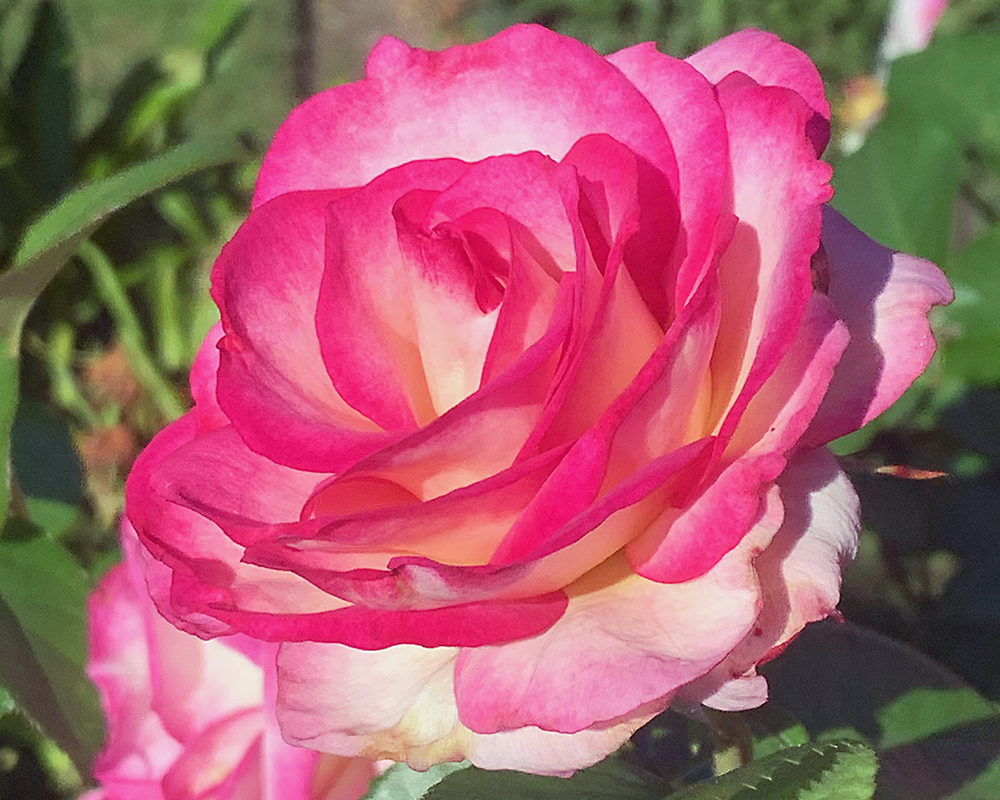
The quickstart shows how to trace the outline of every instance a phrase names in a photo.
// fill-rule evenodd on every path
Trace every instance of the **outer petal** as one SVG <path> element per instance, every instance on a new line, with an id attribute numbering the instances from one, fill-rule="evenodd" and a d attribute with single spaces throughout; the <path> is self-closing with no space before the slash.
<path id="1" fill-rule="evenodd" d="M 217 376 L 220 360 L 218 345 L 223 335 L 221 321 L 212 326 L 203 340 L 195 357 L 190 373 L 189 383 L 197 417 L 199 430 L 209 430 L 230 423 L 219 406 L 217 398 Z"/>
<path id="2" fill-rule="evenodd" d="M 243 549 L 226 535 L 219 527 L 201 514 L 177 504 L 162 491 L 170 485 L 154 487 L 154 477 L 161 463 L 193 439 L 197 421 L 190 413 L 161 431 L 136 461 L 126 485 L 128 517 L 143 545 L 157 561 L 147 573 L 150 590 L 160 612 L 180 628 L 206 637 L 237 632 L 237 628 L 215 616 L 213 604 L 239 604 L 251 611 L 269 611 L 292 608 L 307 612 L 325 611 L 343 605 L 296 576 L 241 563 Z"/>
<path id="3" fill-rule="evenodd" d="M 874 418 L 894 402 L 926 366 L 935 348 L 928 321 L 928 312 L 932 305 L 950 303 L 954 294 L 941 271 L 928 261 L 892 251 L 867 237 L 836 211 L 826 207 L 823 220 L 822 249 L 817 255 L 817 269 L 831 299 L 850 330 L 851 342 L 835 373 L 825 399 L 805 438 L 812 443 L 824 443 L 854 430 Z"/>
<path id="4" fill-rule="evenodd" d="M 752 669 L 777 653 L 808 623 L 822 619 L 833 613 L 838 601 L 842 570 L 855 554 L 860 526 L 858 500 L 852 486 L 828 451 L 822 448 L 799 456 L 791 462 L 778 481 L 785 512 L 784 521 L 777 535 L 755 562 L 762 589 L 763 607 L 754 628 L 717 669 L 685 690 L 684 695 L 723 710 L 735 710 L 757 706 L 766 698 L 766 687 Z"/>
<path id="5" fill-rule="evenodd" d="M 604 59 L 581 43 L 536 26 L 514 26 L 483 42 L 432 53 L 410 48 L 397 39 L 383 38 L 368 57 L 365 81 L 326 90 L 297 108 L 280 127 L 262 165 L 255 192 L 255 206 L 285 192 L 304 189 L 361 186 L 395 165 L 418 160 L 453 157 L 472 162 L 494 155 L 537 150 L 559 161 L 581 136 L 604 131 L 651 161 L 676 184 L 676 170 L 670 144 L 654 111 L 636 89 Z"/>
<path id="6" fill-rule="evenodd" d="M 781 40 L 774 34 L 748 28 L 723 38 L 692 55 L 686 60 L 713 83 L 718 84 L 729 74 L 740 71 L 763 85 L 786 87 L 798 93 L 804 99 L 823 122 L 829 121 L 830 111 L 821 78 L 815 66 L 806 54 Z M 829 125 L 814 125 L 811 136 L 819 154 L 824 149 L 829 137 Z"/>
<path id="7" fill-rule="evenodd" d="M 277 717 L 287 742 L 335 754 L 407 761 L 413 766 L 427 766 L 437 761 L 462 760 L 470 734 L 459 727 L 451 677 L 457 650 L 453 648 L 423 648 L 406 644 L 375 651 L 359 651 L 343 645 L 305 642 L 281 644 L 278 657 Z M 374 695 L 370 689 L 374 684 L 380 688 Z"/>
<path id="8" fill-rule="evenodd" d="M 149 654 L 146 628 L 147 616 L 143 609 L 143 602 L 124 564 L 111 569 L 102 580 L 88 601 L 90 653 L 87 672 L 98 688 L 107 723 L 107 741 L 94 767 L 95 778 L 106 786 L 111 798 L 117 797 L 115 784 L 128 785 L 137 797 L 159 797 L 159 780 L 182 750 L 180 744 L 168 734 L 153 711 L 149 667 Z"/>
<path id="9" fill-rule="evenodd" d="M 665 707 L 673 692 L 713 668 L 750 631 L 759 610 L 759 593 L 752 557 L 770 541 L 782 519 L 780 505 L 775 503 L 740 544 L 703 577 L 675 585 L 657 584 L 634 574 L 623 554 L 611 559 L 569 587 L 570 603 L 563 617 L 542 635 L 509 644 L 462 650 L 455 668 L 455 687 L 460 719 L 469 729 L 486 734 L 533 725 L 545 730 L 573 733 L 632 713 L 649 703 Z"/>
<path id="10" fill-rule="evenodd" d="M 347 756 L 403 760 L 421 770 L 435 763 L 469 758 L 476 765 L 490 769 L 516 769 L 535 773 L 566 775 L 598 761 L 621 745 L 631 734 L 657 712 L 643 709 L 628 717 L 572 735 L 544 731 L 531 727 L 485 735 L 473 733 L 458 721 L 452 674 L 457 651 L 450 648 L 430 649 L 402 646 L 367 653 L 338 645 L 282 644 L 279 656 L 278 716 L 285 738 L 295 744 Z M 374 679 L 382 689 L 376 697 L 368 690 Z"/>

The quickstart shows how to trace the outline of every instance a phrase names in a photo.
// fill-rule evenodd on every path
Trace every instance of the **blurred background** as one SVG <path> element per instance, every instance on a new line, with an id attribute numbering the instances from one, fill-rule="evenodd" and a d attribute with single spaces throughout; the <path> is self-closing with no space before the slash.
<path id="1" fill-rule="evenodd" d="M 826 158 L 835 166 L 836 207 L 879 241 L 942 264 L 956 288 L 956 302 L 935 317 L 940 354 L 910 392 L 880 420 L 835 445 L 862 497 L 866 528 L 859 557 L 846 577 L 843 616 L 918 647 L 993 699 L 1000 697 L 1000 238 L 1000 4 L 992 0 L 952 0 L 926 49 L 919 37 L 903 55 L 885 43 L 890 0 L 0 0 L 0 252 L 3 264 L 17 263 L 35 219 L 68 193 L 185 145 L 233 143 L 225 155 L 192 160 L 166 188 L 132 193 L 128 206 L 89 232 L 34 304 L 19 340 L 20 387 L 0 398 L 15 414 L 12 430 L 12 518 L 0 538 L 44 541 L 29 576 L 0 556 L 0 798 L 72 798 L 85 786 L 87 765 L 103 734 L 93 692 L 82 680 L 84 596 L 116 557 L 116 522 L 130 461 L 155 432 L 187 407 L 186 374 L 200 339 L 217 317 L 206 288 L 211 262 L 245 215 L 258 162 L 276 126 L 297 101 L 327 86 L 361 77 L 365 52 L 385 33 L 431 49 L 486 36 L 516 21 L 537 21 L 607 51 L 653 39 L 663 51 L 681 57 L 734 30 L 750 26 L 771 30 L 809 54 L 822 72 L 834 110 L 834 138 Z M 22 609 L 44 605 L 40 633 Z"/>

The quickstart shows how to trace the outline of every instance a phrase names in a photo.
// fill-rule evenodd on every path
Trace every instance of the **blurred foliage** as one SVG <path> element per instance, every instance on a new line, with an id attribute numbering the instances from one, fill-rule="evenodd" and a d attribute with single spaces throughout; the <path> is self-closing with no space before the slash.
<path id="1" fill-rule="evenodd" d="M 446 30 L 413 34 L 434 41 L 482 37 L 516 21 L 538 21 L 607 51 L 653 39 L 663 51 L 682 56 L 742 26 L 765 27 L 805 50 L 820 67 L 834 105 L 835 206 L 879 241 L 940 263 L 956 288 L 956 301 L 934 318 L 940 354 L 914 387 L 886 415 L 835 445 L 862 496 L 865 529 L 857 562 L 846 575 L 844 616 L 920 649 L 909 647 L 849 624 L 808 631 L 766 669 L 774 702 L 750 715 L 723 715 L 685 708 L 659 716 L 611 760 L 567 780 L 490 775 L 452 764 L 420 774 L 396 766 L 373 789 L 372 797 L 660 797 L 675 789 L 706 798 L 774 796 L 816 798 L 839 797 L 870 780 L 872 750 L 882 762 L 876 798 L 992 799 L 1000 795 L 1000 567 L 1000 293 L 1000 12 L 996 0 L 952 0 L 930 48 L 885 66 L 877 59 L 889 0 L 466 0 L 386 0 L 362 11 L 418 25 L 420 14 L 449 22 Z M 0 264 L 0 510 L 10 509 L 0 545 L 0 798 L 74 798 L 82 787 L 101 732 L 93 691 L 84 679 L 83 598 L 116 555 L 115 528 L 125 473 L 141 445 L 189 402 L 184 378 L 199 342 L 217 314 L 207 295 L 208 266 L 245 212 L 255 164 L 247 149 L 219 134 L 245 131 L 250 152 L 258 152 L 290 103 L 291 42 L 273 31 L 284 10 L 275 0 L 0 0 Z M 860 79 L 868 94 L 865 115 L 848 108 Z M 718 782 L 686 786 L 744 765 Z M 937 657 L 961 678 L 922 656 Z"/>
<path id="2" fill-rule="evenodd" d="M 0 258 L 6 266 L 0 273 L 0 513 L 0 661 L 0 797 L 75 797 L 104 735 L 95 691 L 84 675 L 86 598 L 96 577 L 116 555 L 116 528 L 124 477 L 138 447 L 187 405 L 183 378 L 202 336 L 218 315 L 207 295 L 207 266 L 244 213 L 249 189 L 246 148 L 233 139 L 192 140 L 188 118 L 194 100 L 216 75 L 219 63 L 247 19 L 248 0 L 214 0 L 203 5 L 201 26 L 192 30 L 189 45 L 180 55 L 140 63 L 125 75 L 102 120 L 85 134 L 78 124 L 79 86 L 73 37 L 62 3 L 46 0 L 36 4 L 18 55 L 0 78 Z M 12 3 L 0 7 L 0 34 L 6 50 Z"/>
<path id="3" fill-rule="evenodd" d="M 496 31 L 515 22 L 534 21 L 585 41 L 604 54 L 643 41 L 655 41 L 663 52 L 684 56 L 735 30 L 750 27 L 770 30 L 809 53 L 826 80 L 836 85 L 855 74 L 873 69 L 876 50 L 882 36 L 889 0 L 782 0 L 745 0 L 741 3 L 724 0 L 472 0 L 466 23 L 476 34 Z"/>

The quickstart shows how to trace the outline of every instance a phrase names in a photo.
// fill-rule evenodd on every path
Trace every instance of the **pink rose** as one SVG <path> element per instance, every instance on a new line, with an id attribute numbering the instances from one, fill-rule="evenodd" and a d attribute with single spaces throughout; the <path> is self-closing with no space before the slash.
<path id="1" fill-rule="evenodd" d="M 933 264 L 883 249 L 828 209 L 830 168 L 817 159 L 828 137 L 828 109 L 819 76 L 806 56 L 769 34 L 744 30 L 682 61 L 642 44 L 607 57 L 540 27 L 519 26 L 480 43 L 430 54 L 384 38 L 369 56 L 365 81 L 329 89 L 297 108 L 279 130 L 258 178 L 253 211 L 214 265 L 213 290 L 223 321 L 205 343 L 191 375 L 195 409 L 159 434 L 136 463 L 127 488 L 127 513 L 156 564 L 149 580 L 159 607 L 179 626 L 206 636 L 240 633 L 279 644 L 277 714 L 286 740 L 332 753 L 404 760 L 415 766 L 466 757 L 479 766 L 564 774 L 599 760 L 678 696 L 730 710 L 761 704 L 767 687 L 754 670 L 809 623 L 835 611 L 842 565 L 854 552 L 858 526 L 855 494 L 823 444 L 880 414 L 923 369 L 934 348 L 925 315 L 952 292 Z"/>
<path id="2" fill-rule="evenodd" d="M 145 590 L 137 541 L 126 525 L 124 538 L 125 562 L 107 573 L 89 600 L 91 656 L 87 672 L 98 688 L 107 719 L 108 739 L 94 766 L 94 776 L 102 787 L 85 795 L 87 800 L 357 800 L 364 793 L 373 773 L 371 760 L 339 758 L 289 746 L 282 741 L 267 694 L 274 691 L 273 646 L 240 635 L 206 642 L 177 630 L 156 613 Z"/>

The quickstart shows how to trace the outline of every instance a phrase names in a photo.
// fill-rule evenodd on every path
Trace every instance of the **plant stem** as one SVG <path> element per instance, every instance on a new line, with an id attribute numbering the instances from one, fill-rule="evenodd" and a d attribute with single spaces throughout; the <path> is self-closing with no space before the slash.
<path id="1" fill-rule="evenodd" d="M 80 246 L 77 254 L 90 273 L 98 294 L 114 320 L 118 336 L 135 377 L 146 391 L 161 414 L 168 420 L 176 419 L 183 414 L 185 409 L 174 389 L 159 371 L 150 356 L 138 318 L 121 284 L 114 266 L 103 251 L 93 241 L 85 241 Z"/>

